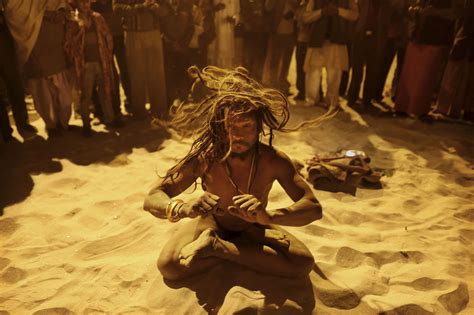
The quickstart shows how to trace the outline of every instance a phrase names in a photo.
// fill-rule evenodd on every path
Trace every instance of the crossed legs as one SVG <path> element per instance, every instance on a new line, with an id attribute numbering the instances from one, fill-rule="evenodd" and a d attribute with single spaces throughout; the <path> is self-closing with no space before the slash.
<path id="1" fill-rule="evenodd" d="M 224 239 L 212 216 L 205 219 L 196 219 L 190 222 L 177 233 L 174 238 L 167 243 L 163 249 L 158 260 L 157 265 L 165 279 L 175 280 L 188 277 L 206 270 L 225 260 L 239 264 L 259 272 L 285 277 L 302 277 L 307 275 L 311 270 L 314 264 L 314 259 L 310 252 L 304 244 L 282 228 L 273 226 L 265 226 L 253 225 L 238 236 L 229 240 Z"/>

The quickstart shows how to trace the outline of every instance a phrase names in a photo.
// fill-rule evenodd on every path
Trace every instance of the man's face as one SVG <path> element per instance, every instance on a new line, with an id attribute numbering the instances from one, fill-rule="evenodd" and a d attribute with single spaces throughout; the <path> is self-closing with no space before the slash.
<path id="1" fill-rule="evenodd" d="M 251 149 L 258 140 L 258 135 L 259 131 L 255 113 L 251 112 L 252 113 L 248 113 L 236 115 L 231 115 L 227 128 L 229 139 L 230 148 L 232 153 L 240 154 L 245 153 Z"/>

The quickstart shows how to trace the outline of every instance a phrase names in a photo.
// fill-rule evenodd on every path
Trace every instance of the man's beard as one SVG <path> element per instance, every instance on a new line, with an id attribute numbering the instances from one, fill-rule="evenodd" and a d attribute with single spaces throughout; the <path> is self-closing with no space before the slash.
<path id="1" fill-rule="evenodd" d="M 255 144 L 251 146 L 245 151 L 241 152 L 231 152 L 229 156 L 231 158 L 240 158 L 238 159 L 243 160 L 247 157 L 253 152 L 256 145 Z"/>

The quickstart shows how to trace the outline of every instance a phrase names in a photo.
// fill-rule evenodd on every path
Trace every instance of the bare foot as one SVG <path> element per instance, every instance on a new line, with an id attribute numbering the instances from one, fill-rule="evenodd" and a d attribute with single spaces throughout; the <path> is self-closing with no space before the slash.
<path id="1" fill-rule="evenodd" d="M 180 262 L 181 266 L 190 267 L 193 262 L 196 258 L 202 258 L 210 256 L 216 249 L 216 245 L 219 241 L 217 236 L 214 230 L 210 229 L 206 229 L 200 234 L 196 240 L 188 244 L 181 249 L 179 257 Z"/>

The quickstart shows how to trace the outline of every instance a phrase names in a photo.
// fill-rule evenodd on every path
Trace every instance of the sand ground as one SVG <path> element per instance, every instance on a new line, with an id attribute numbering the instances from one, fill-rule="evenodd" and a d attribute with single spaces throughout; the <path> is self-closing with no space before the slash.
<path id="1" fill-rule="evenodd" d="M 263 314 L 378 314 L 474 314 L 474 304 L 468 300 L 474 293 L 473 253 L 474 229 L 474 143 L 472 125 L 444 122 L 429 124 L 406 118 L 396 118 L 373 111 L 360 114 L 345 106 L 336 118 L 320 127 L 290 134 L 277 134 L 274 145 L 294 158 L 303 162 L 316 153 L 332 152 L 341 149 L 362 149 L 371 156 L 373 166 L 385 170 L 382 190 L 359 189 L 356 195 L 314 191 L 324 208 L 324 218 L 307 226 L 287 229 L 307 244 L 315 258 L 317 266 L 307 279 L 289 280 L 260 275 L 230 264 L 224 264 L 206 273 L 182 282 L 168 282 L 163 280 L 155 265 L 157 257 L 165 243 L 186 220 L 173 224 L 155 218 L 142 210 L 143 199 L 154 180 L 188 151 L 191 141 L 139 122 L 129 122 L 125 128 L 112 132 L 99 131 L 91 139 L 83 139 L 77 129 L 61 137 L 47 140 L 40 120 L 33 122 L 40 130 L 39 137 L 20 143 L 0 144 L 0 206 L 5 212 L 0 218 L 0 314 L 201 314 L 210 313 L 229 314 L 254 314 L 257 309 Z M 323 108 L 292 106 L 291 124 L 323 113 Z M 275 184 L 270 197 L 270 207 L 291 204 L 281 188 Z M 188 198 L 200 192 L 200 188 L 184 197 Z"/>

